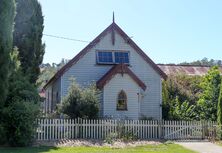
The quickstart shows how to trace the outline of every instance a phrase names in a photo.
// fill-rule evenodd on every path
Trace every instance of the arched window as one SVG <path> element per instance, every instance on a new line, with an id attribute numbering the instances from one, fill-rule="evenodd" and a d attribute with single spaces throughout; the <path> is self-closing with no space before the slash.
<path id="1" fill-rule="evenodd" d="M 117 110 L 127 110 L 127 98 L 126 94 L 122 89 L 118 95 L 117 100 Z"/>

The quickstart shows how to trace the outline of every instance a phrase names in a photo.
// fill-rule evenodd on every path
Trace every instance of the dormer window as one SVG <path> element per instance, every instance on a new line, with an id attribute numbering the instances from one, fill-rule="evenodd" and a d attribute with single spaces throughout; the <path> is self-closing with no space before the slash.
<path id="1" fill-rule="evenodd" d="M 97 51 L 97 64 L 121 64 L 119 63 L 129 64 L 129 52 L 125 51 Z"/>

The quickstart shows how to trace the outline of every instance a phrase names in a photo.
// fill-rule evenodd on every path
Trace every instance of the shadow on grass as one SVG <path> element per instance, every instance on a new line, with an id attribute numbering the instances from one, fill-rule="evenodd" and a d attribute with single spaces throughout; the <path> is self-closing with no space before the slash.
<path id="1" fill-rule="evenodd" d="M 60 148 L 55 147 L 51 147 L 43 146 L 41 147 L 13 147 L 15 148 L 11 147 L 0 147 L 0 153 L 45 153 L 58 150 Z"/>

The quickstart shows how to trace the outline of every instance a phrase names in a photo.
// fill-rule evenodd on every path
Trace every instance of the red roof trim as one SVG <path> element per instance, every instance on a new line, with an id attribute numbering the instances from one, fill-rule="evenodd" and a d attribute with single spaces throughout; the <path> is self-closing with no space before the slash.
<path id="1" fill-rule="evenodd" d="M 166 79 L 167 77 L 167 75 L 151 60 L 136 44 L 129 36 L 114 22 L 109 26 L 100 34 L 91 42 L 81 51 L 72 59 L 57 72 L 45 85 L 43 88 L 44 89 L 51 83 L 56 80 L 64 74 L 66 70 L 70 68 L 73 64 L 77 63 L 79 59 L 85 55 L 95 44 L 99 42 L 101 37 L 105 36 L 108 32 L 114 29 L 115 30 L 117 30 L 121 36 L 125 39 L 125 41 L 129 43 L 131 47 L 135 49 L 139 55 L 141 55 L 142 58 L 154 68 L 154 70 L 162 76 L 162 78 Z"/>
<path id="2" fill-rule="evenodd" d="M 125 73 L 129 75 L 143 90 L 146 90 L 146 86 L 133 72 L 129 69 L 127 65 L 123 64 L 117 64 L 119 65 L 114 65 L 104 76 L 97 81 L 97 83 L 96 83 L 98 88 L 101 89 L 105 86 L 108 81 L 111 80 L 114 75 L 118 73 L 124 74 Z"/>

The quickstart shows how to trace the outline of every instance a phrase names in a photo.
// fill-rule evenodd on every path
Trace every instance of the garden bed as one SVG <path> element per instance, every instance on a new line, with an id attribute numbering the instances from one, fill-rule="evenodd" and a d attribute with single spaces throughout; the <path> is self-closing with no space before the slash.
<path id="1" fill-rule="evenodd" d="M 126 141 L 116 140 L 112 142 L 114 143 L 107 143 L 102 140 L 89 140 L 81 139 L 69 140 L 63 139 L 65 140 L 53 141 L 39 141 L 34 144 L 34 146 L 45 146 L 62 147 L 72 147 L 81 146 L 98 147 L 105 147 L 118 148 L 133 147 L 147 145 L 158 145 L 162 143 L 159 141 L 148 141 L 144 140 L 130 141 Z"/>

